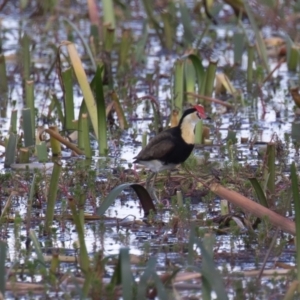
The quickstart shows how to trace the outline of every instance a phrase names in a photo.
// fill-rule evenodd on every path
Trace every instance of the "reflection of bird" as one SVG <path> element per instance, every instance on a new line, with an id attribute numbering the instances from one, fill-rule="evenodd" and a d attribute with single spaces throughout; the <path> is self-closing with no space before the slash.
<path id="1" fill-rule="evenodd" d="M 140 152 L 135 158 L 134 162 L 148 167 L 153 172 L 147 177 L 146 187 L 155 199 L 156 197 L 153 188 L 156 176 L 159 171 L 171 169 L 183 162 L 188 158 L 194 148 L 195 138 L 195 132 L 194 134 L 195 127 L 199 120 L 206 118 L 205 112 L 203 106 L 199 105 L 195 105 L 184 112 L 177 126 L 168 129 L 160 133 L 152 139 L 150 141 Z M 150 187 L 150 182 L 153 177 L 153 181 Z"/>

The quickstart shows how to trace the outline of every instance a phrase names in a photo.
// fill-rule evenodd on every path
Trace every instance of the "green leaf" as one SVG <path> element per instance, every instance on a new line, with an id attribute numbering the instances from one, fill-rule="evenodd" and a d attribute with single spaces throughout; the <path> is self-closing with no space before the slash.
<path id="1" fill-rule="evenodd" d="M 107 155 L 108 150 L 107 141 L 107 132 L 106 115 L 106 111 L 104 95 L 102 80 L 102 76 L 103 66 L 101 67 L 97 66 L 97 70 L 95 75 L 90 85 L 94 93 L 96 102 L 98 123 L 98 137 L 99 151 L 100 155 Z"/>
<path id="2" fill-rule="evenodd" d="M 0 242 L 0 291 L 4 297 L 5 293 L 6 277 L 6 269 L 5 264 L 6 260 L 7 246 L 5 242 L 1 241 Z"/>
<path id="3" fill-rule="evenodd" d="M 120 249 L 120 255 L 119 257 L 121 265 L 121 277 L 122 291 L 122 295 L 124 300 L 131 300 L 133 299 L 132 295 L 133 281 L 133 277 L 130 266 L 130 262 L 129 249 L 127 248 L 124 248 Z"/>
<path id="4" fill-rule="evenodd" d="M 153 272 L 155 272 L 156 258 L 154 257 L 150 257 L 144 272 L 140 278 L 138 285 L 137 295 L 137 299 L 146 299 L 147 288 L 148 286 L 148 282 L 152 276 Z"/>
<path id="5" fill-rule="evenodd" d="M 132 300 L 132 290 L 134 281 L 130 266 L 130 262 L 129 249 L 127 248 L 121 248 L 119 254 L 118 261 L 116 266 L 110 283 L 114 286 L 122 284 L 122 295 L 124 300 Z"/>
<path id="6" fill-rule="evenodd" d="M 39 261 L 43 266 L 45 269 L 45 262 L 40 245 L 40 244 L 35 234 L 35 232 L 34 230 L 30 230 L 29 232 L 31 240 L 33 243 L 37 257 Z"/>
<path id="7" fill-rule="evenodd" d="M 298 179 L 296 167 L 295 162 L 293 162 L 291 166 L 291 172 L 292 190 L 294 202 L 295 217 L 296 231 L 296 248 L 297 276 L 298 282 L 300 279 L 300 197 L 299 192 Z"/>
<path id="8" fill-rule="evenodd" d="M 254 30 L 255 35 L 258 47 L 257 47 L 259 55 L 264 65 L 265 70 L 266 70 L 269 74 L 270 70 L 268 62 L 268 59 L 266 47 L 261 35 L 260 31 L 258 27 L 252 11 L 250 6 L 249 5 L 248 1 L 244 0 L 243 3 L 244 3 L 244 7 L 247 13 L 247 15 L 248 17 L 253 30 Z"/>
<path id="9" fill-rule="evenodd" d="M 228 298 L 224 285 L 222 278 L 215 265 L 213 260 L 211 256 L 205 248 L 203 244 L 198 238 L 194 238 L 194 241 L 196 245 L 200 248 L 201 252 L 202 260 L 205 260 L 206 264 L 206 266 L 205 270 L 202 270 L 202 276 L 204 276 L 210 285 L 217 295 L 218 300 L 228 300 Z M 193 225 L 191 229 L 190 237 L 196 236 L 195 235 L 195 226 Z"/>
<path id="10" fill-rule="evenodd" d="M 256 178 L 249 178 L 249 180 L 252 185 L 252 186 L 254 189 L 258 198 L 260 204 L 268 208 L 269 208 L 265 193 L 263 189 L 260 184 Z"/>
<path id="11" fill-rule="evenodd" d="M 201 89 L 201 87 L 205 82 L 205 70 L 202 64 L 202 62 L 198 55 L 192 54 L 191 54 L 187 56 L 192 62 L 194 66 L 198 82 L 198 93 Z"/>
<path id="12" fill-rule="evenodd" d="M 97 210 L 97 215 L 102 216 L 106 211 L 114 202 L 115 200 L 123 190 L 128 188 L 131 187 L 136 193 L 140 200 L 142 207 L 144 211 L 145 215 L 149 214 L 150 210 L 156 211 L 155 207 L 151 198 L 149 194 L 146 189 L 142 186 L 138 184 L 126 183 L 124 183 L 114 188 L 104 200 L 103 202 Z"/>

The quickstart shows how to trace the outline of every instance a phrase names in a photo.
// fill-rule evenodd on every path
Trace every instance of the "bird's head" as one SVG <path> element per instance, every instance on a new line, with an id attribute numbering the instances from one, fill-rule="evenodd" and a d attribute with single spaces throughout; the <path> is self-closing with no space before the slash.
<path id="1" fill-rule="evenodd" d="M 205 110 L 204 112 L 204 107 L 200 105 L 194 105 L 194 106 L 184 111 L 184 112 L 179 123 L 179 126 L 181 126 L 184 122 L 187 126 L 188 124 L 192 125 L 196 125 L 198 123 L 199 119 L 205 119 L 206 117 Z"/>
<path id="2" fill-rule="evenodd" d="M 181 135 L 184 141 L 188 144 L 194 144 L 194 130 L 196 125 L 199 121 L 201 119 L 205 119 L 206 115 L 203 106 L 199 105 L 194 105 L 194 106 L 184 111 L 178 126 L 181 130 Z"/>
<path id="3" fill-rule="evenodd" d="M 196 115 L 199 117 L 197 118 L 204 119 L 207 117 L 205 113 L 204 108 L 202 105 L 194 105 L 193 107 L 196 111 Z"/>

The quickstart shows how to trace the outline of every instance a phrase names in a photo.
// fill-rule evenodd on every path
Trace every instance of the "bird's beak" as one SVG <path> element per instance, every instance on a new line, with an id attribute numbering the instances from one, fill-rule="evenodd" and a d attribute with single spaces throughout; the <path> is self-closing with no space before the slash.
<path id="1" fill-rule="evenodd" d="M 206 119 L 207 117 L 204 110 L 204 107 L 200 105 L 196 105 L 193 107 L 197 110 L 198 116 L 202 119 Z"/>

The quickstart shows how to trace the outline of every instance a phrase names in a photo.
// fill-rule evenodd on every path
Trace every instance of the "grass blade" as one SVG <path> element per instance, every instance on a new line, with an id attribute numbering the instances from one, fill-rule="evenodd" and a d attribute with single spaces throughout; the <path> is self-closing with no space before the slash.
<path id="1" fill-rule="evenodd" d="M 97 69 L 96 73 L 90 85 L 92 90 L 93 90 L 96 97 L 96 108 L 98 124 L 97 123 L 98 129 L 98 138 L 99 154 L 104 156 L 107 155 L 108 151 L 107 140 L 107 130 L 106 115 L 106 111 L 104 95 L 102 79 L 102 75 L 103 67 L 98 66 Z"/>
<path id="2" fill-rule="evenodd" d="M 30 109 L 31 113 L 31 125 L 32 133 L 34 136 L 35 128 L 35 116 L 34 97 L 34 81 L 26 81 L 25 86 L 25 99 L 26 107 Z M 29 126 L 28 123 L 27 126 Z"/>
<path id="3" fill-rule="evenodd" d="M 124 300 L 132 300 L 133 298 L 132 287 L 133 289 L 133 276 L 131 271 L 130 264 L 129 249 L 127 248 L 123 248 L 121 249 L 120 250 L 119 258 L 121 265 L 121 278 L 122 292 L 122 296 Z"/>
<path id="4" fill-rule="evenodd" d="M 29 147 L 34 145 L 34 131 L 32 131 L 32 111 L 30 108 L 26 108 L 22 110 L 23 123 L 24 141 L 24 145 L 25 147 Z"/>
<path id="5" fill-rule="evenodd" d="M 217 270 L 213 260 L 211 256 L 207 250 L 206 249 L 203 243 L 197 238 L 195 240 L 195 244 L 199 247 L 201 251 L 202 261 L 205 261 L 206 266 L 202 270 L 202 274 L 206 279 L 210 285 L 217 295 L 218 300 L 228 300 L 228 297 L 221 276 Z M 193 226 L 191 230 L 196 230 Z"/>
<path id="6" fill-rule="evenodd" d="M 291 165 L 291 172 L 292 190 L 294 202 L 295 217 L 296 231 L 296 255 L 297 277 L 299 283 L 300 281 L 300 199 L 298 181 L 297 171 L 296 168 L 295 163 L 294 161 Z M 298 287 L 298 293 L 299 291 L 299 285 Z"/>
<path id="7" fill-rule="evenodd" d="M 60 176 L 60 173 L 62 168 L 62 164 L 59 162 L 55 162 L 54 165 L 52 173 L 49 187 L 47 197 L 47 204 L 45 220 L 45 226 L 44 230 L 46 234 L 51 234 L 51 228 L 53 221 L 55 204 L 56 202 L 58 189 L 58 185 Z"/>
<path id="8" fill-rule="evenodd" d="M 0 94 L 9 92 L 8 91 L 8 83 L 7 79 L 6 66 L 5 57 L 2 53 L 0 56 L 0 79 L 1 77 L 0 86 Z"/>
<path id="9" fill-rule="evenodd" d="M 173 100 L 174 101 L 173 108 L 175 108 L 180 111 L 179 112 L 180 117 L 181 116 L 183 108 L 184 90 L 184 60 L 182 59 L 178 59 L 175 63 L 174 85 L 173 87 L 174 91 Z"/>
<path id="10" fill-rule="evenodd" d="M 37 238 L 34 230 L 30 230 L 30 238 L 33 243 L 37 257 L 38 261 L 42 264 L 44 270 L 46 271 L 45 264 L 45 262 L 43 254 L 41 249 L 40 244 Z"/>
<path id="11" fill-rule="evenodd" d="M 184 31 L 184 37 L 186 44 L 190 45 L 194 42 L 195 38 L 193 32 L 191 24 L 191 18 L 190 13 L 185 2 L 184 1 L 180 1 L 179 4 L 179 10 L 181 15 L 181 19 Z"/>
<path id="12" fill-rule="evenodd" d="M 81 61 L 77 51 L 74 44 L 68 41 L 66 41 L 61 44 L 67 46 L 67 48 L 72 65 L 79 84 L 84 97 L 84 98 L 91 121 L 95 134 L 98 140 L 98 125 L 97 110 L 95 110 L 95 100 L 93 94 Z"/>
<path id="13" fill-rule="evenodd" d="M 3 298 L 5 294 L 6 276 L 6 268 L 5 266 L 6 260 L 7 246 L 5 242 L 1 241 L 0 242 L 0 293 L 1 291 Z"/>
<path id="14" fill-rule="evenodd" d="M 65 107 L 65 116 L 64 129 L 69 130 L 75 130 L 73 120 L 75 119 L 74 112 L 73 90 L 72 74 L 72 70 L 73 69 L 69 68 L 68 69 L 62 72 L 62 80 L 64 97 Z"/>
<path id="15" fill-rule="evenodd" d="M 148 286 L 148 282 L 152 276 L 153 272 L 155 272 L 156 259 L 154 257 L 150 257 L 144 272 L 140 278 L 138 285 L 137 294 L 137 299 L 145 299 L 146 297 L 147 290 Z"/>
<path id="16" fill-rule="evenodd" d="M 256 23 L 254 16 L 248 2 L 249 1 L 243 0 L 244 6 L 245 9 L 250 22 L 253 30 L 254 30 L 255 35 L 257 43 L 257 47 L 259 55 L 263 63 L 264 67 L 268 74 L 270 71 L 270 70 L 268 62 L 268 58 L 265 44 L 263 40 L 259 29 Z"/>
<path id="17" fill-rule="evenodd" d="M 202 62 L 198 55 L 192 54 L 190 54 L 188 57 L 192 62 L 193 63 L 197 78 L 198 86 L 198 94 L 200 91 L 202 86 L 204 86 L 205 82 L 205 70 L 202 64 Z"/>
<path id="18" fill-rule="evenodd" d="M 10 133 L 7 144 L 5 148 L 5 157 L 4 166 L 5 168 L 9 168 L 11 164 L 13 164 L 15 161 L 15 156 L 17 141 L 17 135 L 12 133 Z"/>
<path id="19" fill-rule="evenodd" d="M 133 188 L 140 200 L 144 211 L 145 215 L 149 214 L 150 210 L 151 210 L 155 211 L 155 207 L 151 198 L 149 194 L 146 189 L 142 186 L 138 184 L 126 183 L 124 183 L 114 188 L 104 200 L 100 206 L 97 210 L 97 214 L 101 217 L 112 204 L 113 204 L 115 200 L 122 191 L 130 187 Z"/>
<path id="20" fill-rule="evenodd" d="M 275 193 L 275 175 L 276 170 L 275 169 L 275 156 L 276 154 L 275 143 L 268 143 L 267 148 L 267 153 L 266 151 L 267 159 L 267 163 L 269 176 L 267 186 L 268 186 L 268 190 L 272 197 Z"/>
<path id="21" fill-rule="evenodd" d="M 252 186 L 254 189 L 258 198 L 260 204 L 267 208 L 269 207 L 268 204 L 267 199 L 265 193 L 260 184 L 256 178 L 249 178 L 249 180 L 252 185 Z"/>

